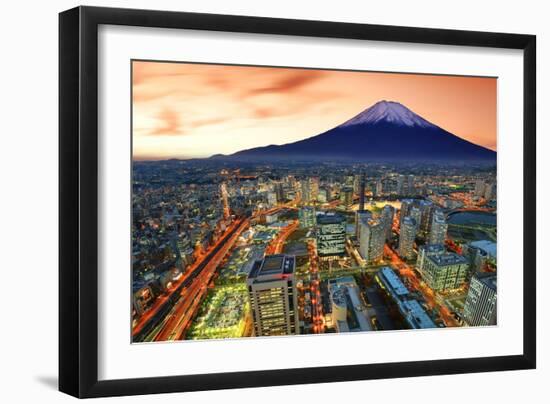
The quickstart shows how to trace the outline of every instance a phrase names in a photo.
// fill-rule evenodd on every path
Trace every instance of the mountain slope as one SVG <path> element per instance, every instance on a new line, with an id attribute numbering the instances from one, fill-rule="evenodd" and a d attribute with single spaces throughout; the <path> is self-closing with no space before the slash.
<path id="1" fill-rule="evenodd" d="M 240 151 L 224 158 L 241 161 L 344 161 L 413 162 L 417 161 L 450 162 L 496 162 L 496 153 L 493 151 L 460 138 L 431 123 L 397 102 L 381 101 L 342 124 L 319 135 L 292 143 L 281 145 L 273 145 Z"/>

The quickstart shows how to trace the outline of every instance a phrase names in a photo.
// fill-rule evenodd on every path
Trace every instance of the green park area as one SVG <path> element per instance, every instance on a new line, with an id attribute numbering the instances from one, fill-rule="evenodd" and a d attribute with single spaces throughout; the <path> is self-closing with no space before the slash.
<path id="1" fill-rule="evenodd" d="M 187 339 L 207 339 L 238 338 L 244 336 L 246 325 L 246 314 L 249 309 L 246 286 L 244 283 L 217 287 L 209 293 L 202 305 L 197 318 L 188 332 Z"/>

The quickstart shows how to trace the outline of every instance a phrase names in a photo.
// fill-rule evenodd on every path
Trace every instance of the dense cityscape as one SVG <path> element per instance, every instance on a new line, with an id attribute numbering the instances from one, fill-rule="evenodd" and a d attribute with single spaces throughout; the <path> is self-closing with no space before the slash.
<path id="1" fill-rule="evenodd" d="M 133 161 L 132 230 L 132 337 L 134 342 L 142 342 L 250 337 L 495 325 L 497 317 L 496 192 L 496 167 L 492 165 L 341 163 L 322 162 L 289 164 L 229 162 L 212 159 Z"/>

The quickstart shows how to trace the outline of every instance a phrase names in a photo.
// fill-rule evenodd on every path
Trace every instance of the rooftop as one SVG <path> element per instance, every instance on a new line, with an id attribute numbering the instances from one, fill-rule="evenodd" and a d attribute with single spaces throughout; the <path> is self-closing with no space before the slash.
<path id="1" fill-rule="evenodd" d="M 489 255 L 494 258 L 498 257 L 497 256 L 497 244 L 491 241 L 487 240 L 478 240 L 480 241 L 475 241 L 470 243 L 471 246 L 478 248 L 484 251 Z"/>
<path id="2" fill-rule="evenodd" d="M 439 255 L 428 255 L 428 259 L 435 263 L 436 265 L 441 266 L 451 265 L 458 264 L 465 264 L 468 262 L 466 258 L 460 255 L 451 252 L 447 252 L 447 253 Z"/>
<path id="3" fill-rule="evenodd" d="M 408 295 L 409 291 L 392 268 L 388 267 L 383 267 L 379 272 L 384 278 L 393 291 L 396 295 L 401 296 Z"/>
<path id="4" fill-rule="evenodd" d="M 414 328 L 418 328 L 422 329 L 427 328 L 436 328 L 435 324 L 417 300 L 407 300 L 401 303 L 401 307 L 405 314 L 408 322 Z"/>
<path id="5" fill-rule="evenodd" d="M 324 215 L 321 215 L 317 217 L 317 221 L 318 225 L 339 224 L 343 223 L 347 220 L 342 216 L 337 214 L 328 214 Z"/>
<path id="6" fill-rule="evenodd" d="M 280 254 L 269 255 L 260 260 L 256 261 L 249 275 L 249 279 L 261 277 L 279 276 L 292 274 L 294 270 L 295 257 L 290 255 Z"/>

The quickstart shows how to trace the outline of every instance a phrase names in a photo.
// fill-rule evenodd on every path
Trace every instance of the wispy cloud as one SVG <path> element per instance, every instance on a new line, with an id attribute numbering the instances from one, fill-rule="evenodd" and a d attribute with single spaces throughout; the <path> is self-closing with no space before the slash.
<path id="1" fill-rule="evenodd" d="M 151 135 L 174 136 L 183 135 L 181 128 L 179 116 L 177 112 L 169 108 L 164 108 L 157 116 L 158 121 L 161 123 L 155 128 L 148 133 Z"/>

